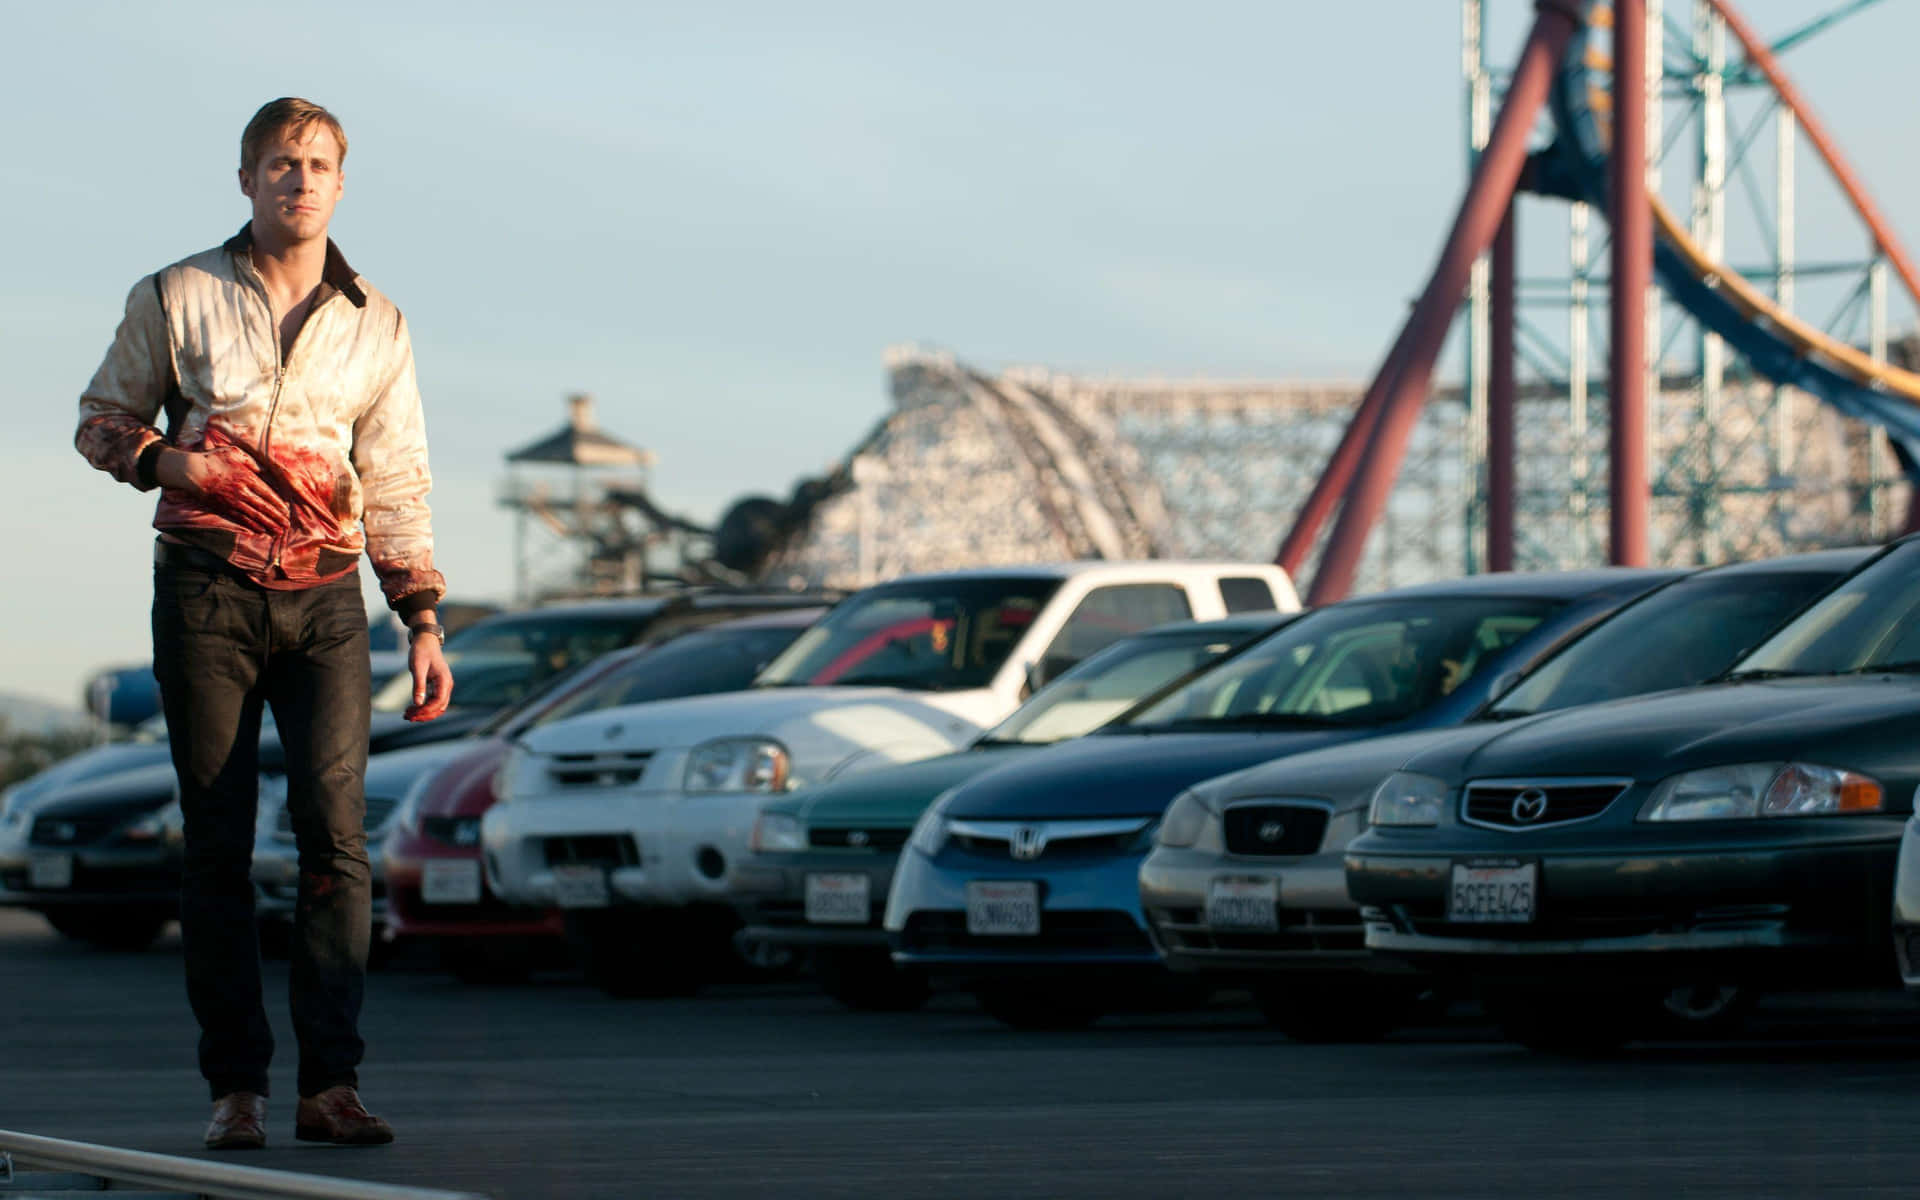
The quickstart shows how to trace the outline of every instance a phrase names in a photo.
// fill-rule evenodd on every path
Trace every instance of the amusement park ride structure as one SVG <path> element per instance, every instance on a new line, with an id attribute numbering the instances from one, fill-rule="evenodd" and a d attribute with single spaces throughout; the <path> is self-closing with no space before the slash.
<path id="1" fill-rule="evenodd" d="M 1579 515 L 1589 475 L 1588 295 L 1596 282 L 1588 246 L 1588 211 L 1602 206 L 1609 215 L 1608 557 L 1619 564 L 1648 562 L 1651 501 L 1656 494 L 1682 497 L 1683 529 L 1668 530 L 1662 558 L 1676 560 L 1674 541 L 1689 540 L 1694 561 L 1714 561 L 1737 546 L 1742 522 L 1724 519 L 1730 490 L 1778 498 L 1789 487 L 1793 388 L 1881 431 L 1909 472 L 1920 458 L 1920 376 L 1886 362 L 1887 272 L 1894 271 L 1908 296 L 1920 300 L 1920 282 L 1890 229 L 1774 56 L 1873 1 L 1856 0 L 1768 46 L 1726 0 L 1692 0 L 1689 24 L 1667 20 L 1660 0 L 1536 0 L 1533 27 L 1492 121 L 1495 76 L 1485 67 L 1485 0 L 1462 0 L 1472 178 L 1434 274 L 1281 547 L 1277 561 L 1298 575 L 1336 507 L 1340 511 L 1309 593 L 1317 603 L 1339 598 L 1351 589 L 1367 535 L 1386 503 L 1449 326 L 1464 298 L 1468 308 L 1469 516 L 1486 534 L 1485 566 L 1500 570 L 1515 564 L 1516 519 L 1546 516 L 1542 506 L 1517 507 L 1516 358 L 1524 352 L 1568 398 L 1567 509 Z M 1543 355 L 1537 324 L 1521 322 L 1514 231 L 1518 197 L 1524 192 L 1568 201 L 1571 273 L 1560 296 L 1570 315 L 1563 353 Z M 1809 266 L 1794 262 L 1795 138 L 1811 143 L 1864 228 L 1870 251 L 1865 263 Z M 1728 172 L 1752 185 L 1748 154 L 1770 117 L 1775 133 L 1770 268 L 1748 272 L 1726 266 Z M 1692 325 L 1698 383 L 1692 413 L 1663 413 L 1662 430 L 1653 429 L 1647 398 L 1659 392 L 1673 338 L 1663 335 L 1652 275 Z M 1659 191 L 1666 100 L 1686 106 L 1674 129 L 1698 134 L 1688 224 L 1671 215 Z M 1812 274 L 1857 276 L 1860 281 L 1834 319 L 1821 328 L 1794 315 L 1795 282 Z M 1771 101 L 1729 145 L 1727 88 L 1764 90 Z M 1737 389 L 1748 411 L 1731 419 L 1728 346 L 1775 387 Z M 1550 111 L 1552 139 L 1545 149 L 1528 152 L 1536 120 Z M 1734 478 L 1756 443 L 1766 464 L 1755 479 Z M 1860 350 L 1844 326 L 1864 312 L 1867 348 Z M 1745 60 L 1729 67 L 1728 37 L 1738 42 Z M 1871 478 L 1865 494 L 1877 504 L 1881 490 Z M 1671 451 L 1650 464 L 1653 443 Z"/>

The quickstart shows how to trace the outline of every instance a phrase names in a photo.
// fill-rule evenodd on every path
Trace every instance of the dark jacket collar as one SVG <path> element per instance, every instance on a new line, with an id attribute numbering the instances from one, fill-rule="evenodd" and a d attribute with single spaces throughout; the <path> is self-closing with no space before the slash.
<path id="1" fill-rule="evenodd" d="M 356 307 L 365 308 L 366 293 L 359 283 L 357 273 L 347 262 L 336 244 L 328 238 L 322 283 L 342 293 Z M 244 254 L 250 250 L 253 241 L 250 221 L 222 245 L 222 249 L 235 254 Z"/>

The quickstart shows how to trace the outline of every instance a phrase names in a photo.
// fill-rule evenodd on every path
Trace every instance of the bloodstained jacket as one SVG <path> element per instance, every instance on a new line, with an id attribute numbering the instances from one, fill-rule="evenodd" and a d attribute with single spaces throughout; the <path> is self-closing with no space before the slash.
<path id="1" fill-rule="evenodd" d="M 433 564 L 427 445 L 408 331 L 399 309 L 352 270 L 330 240 L 322 285 L 285 361 L 264 281 L 252 263 L 250 226 L 222 245 L 164 268 L 134 285 L 111 348 L 80 400 L 76 447 L 93 466 L 145 491 L 157 487 L 152 468 L 163 440 L 184 451 L 242 447 L 290 509 L 283 526 L 265 527 L 176 489 L 162 489 L 153 526 L 172 537 L 218 555 L 265 588 L 298 589 L 333 580 L 353 571 L 364 548 L 390 606 L 404 614 L 438 604 L 446 585 Z M 168 435 L 155 425 L 165 413 Z"/>

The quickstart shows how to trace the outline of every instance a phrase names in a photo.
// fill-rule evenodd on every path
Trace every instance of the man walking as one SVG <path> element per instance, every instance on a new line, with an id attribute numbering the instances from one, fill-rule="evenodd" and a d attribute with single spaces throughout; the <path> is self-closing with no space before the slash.
<path id="1" fill-rule="evenodd" d="M 286 755 L 288 806 L 298 843 L 300 880 L 290 978 L 292 1018 L 299 1046 L 297 1139 L 345 1144 L 390 1143 L 392 1128 L 364 1108 L 355 1089 L 364 1046 L 357 1030 L 370 932 L 370 874 L 363 821 L 371 694 L 368 629 L 356 566 L 364 548 L 389 604 L 409 625 L 414 720 L 431 720 L 445 712 L 453 690 L 435 612 L 446 585 L 433 565 L 427 448 L 408 332 L 399 310 L 351 269 L 326 232 L 341 189 L 346 136 L 332 113 L 303 99 L 280 98 L 259 109 L 242 133 L 239 182 L 253 209 L 249 223 L 222 245 L 164 268 L 134 285 L 110 350 L 81 399 L 76 446 L 93 466 L 144 491 L 159 488 L 152 616 L 154 659 L 184 814 L 186 849 L 180 913 L 190 1003 L 200 1026 L 199 1063 L 216 1104 L 204 1143 L 215 1150 L 262 1147 L 272 1039 L 265 1010 L 249 871 L 257 803 L 257 752 L 263 705 L 271 705 Z"/>

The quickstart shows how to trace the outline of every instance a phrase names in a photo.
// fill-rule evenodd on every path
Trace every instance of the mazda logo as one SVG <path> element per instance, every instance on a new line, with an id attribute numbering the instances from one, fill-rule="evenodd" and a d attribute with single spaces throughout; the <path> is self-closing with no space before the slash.
<path id="1" fill-rule="evenodd" d="M 847 845 L 856 847 L 865 846 L 870 842 L 869 834 L 863 830 L 854 830 L 847 833 Z"/>
<path id="2" fill-rule="evenodd" d="M 1015 860 L 1030 861 L 1040 858 L 1047 844 L 1047 833 L 1043 828 L 1032 826 L 1021 826 L 1015 830 L 1010 842 L 1010 853 Z"/>
<path id="3" fill-rule="evenodd" d="M 1257 836 L 1262 842 L 1275 843 L 1281 840 L 1285 832 L 1285 827 L 1283 823 L 1277 820 L 1269 820 L 1260 825 L 1257 831 Z"/>
<path id="4" fill-rule="evenodd" d="M 1548 795 L 1540 788 L 1529 788 L 1520 792 L 1514 799 L 1511 810 L 1513 820 L 1520 823 L 1531 823 L 1539 820 L 1546 814 L 1548 807 Z"/>
<path id="5" fill-rule="evenodd" d="M 76 838 L 78 831 L 74 824 L 63 822 L 54 824 L 50 831 L 54 840 L 63 841 L 71 841 Z"/>

